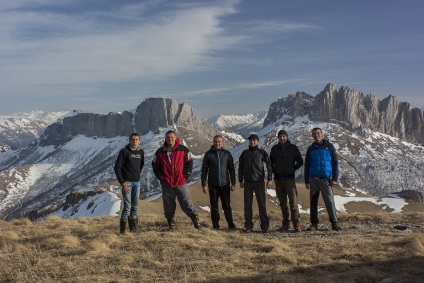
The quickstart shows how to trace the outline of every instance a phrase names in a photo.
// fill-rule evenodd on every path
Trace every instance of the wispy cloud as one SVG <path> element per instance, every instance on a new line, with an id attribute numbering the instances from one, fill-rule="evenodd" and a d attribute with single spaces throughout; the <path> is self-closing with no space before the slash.
<path id="1" fill-rule="evenodd" d="M 195 90 L 184 92 L 184 95 L 189 96 L 195 96 L 200 95 L 198 96 L 210 95 L 223 94 L 240 90 L 258 89 L 263 88 L 277 86 L 285 84 L 300 83 L 306 82 L 310 79 L 306 78 L 297 78 L 299 79 L 283 80 L 267 81 L 251 83 L 240 83 L 221 87 L 202 89 Z"/>

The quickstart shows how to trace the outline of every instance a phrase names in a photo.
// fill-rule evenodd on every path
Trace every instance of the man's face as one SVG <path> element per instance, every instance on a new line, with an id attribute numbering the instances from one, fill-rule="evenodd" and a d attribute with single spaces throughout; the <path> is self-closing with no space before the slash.
<path id="1" fill-rule="evenodd" d="M 322 131 L 318 129 L 319 130 L 312 131 L 312 136 L 314 140 L 314 141 L 319 143 L 322 139 Z"/>
<path id="2" fill-rule="evenodd" d="M 253 147 L 258 145 L 259 143 L 260 142 L 256 139 L 249 139 L 249 146 Z"/>
<path id="3" fill-rule="evenodd" d="M 213 144 L 214 148 L 218 149 L 223 147 L 224 144 L 223 139 L 224 138 L 218 137 L 217 137 L 213 139 Z"/>
<path id="4" fill-rule="evenodd" d="M 287 142 L 288 138 L 286 135 L 279 135 L 278 138 L 279 143 L 282 143 L 283 144 Z"/>
<path id="5" fill-rule="evenodd" d="M 176 139 L 176 135 L 174 133 L 170 133 L 166 135 L 165 137 L 166 143 L 169 144 L 167 145 L 172 147 L 175 145 Z"/>
<path id="6" fill-rule="evenodd" d="M 138 147 L 140 143 L 140 137 L 136 135 L 132 135 L 134 136 L 131 136 L 129 140 L 130 144 L 131 147 L 134 148 L 138 148 Z"/>

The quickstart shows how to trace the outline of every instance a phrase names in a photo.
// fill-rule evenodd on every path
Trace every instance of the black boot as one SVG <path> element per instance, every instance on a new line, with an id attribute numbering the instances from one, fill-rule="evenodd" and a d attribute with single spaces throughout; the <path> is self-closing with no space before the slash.
<path id="1" fill-rule="evenodd" d="M 199 230 L 202 230 L 202 227 L 199 222 L 199 218 L 197 214 L 192 214 L 188 217 L 190 217 L 193 223 L 195 228 Z"/>
<path id="2" fill-rule="evenodd" d="M 175 222 L 174 218 L 167 218 L 169 229 L 170 230 L 172 231 L 175 230 Z"/>
<path id="3" fill-rule="evenodd" d="M 126 226 L 128 221 L 123 219 L 120 219 L 120 234 L 121 234 L 125 233 L 126 229 Z"/>
<path id="4" fill-rule="evenodd" d="M 138 217 L 136 216 L 129 216 L 128 222 L 129 224 L 130 232 L 136 233 L 140 233 L 141 232 L 138 228 Z"/>

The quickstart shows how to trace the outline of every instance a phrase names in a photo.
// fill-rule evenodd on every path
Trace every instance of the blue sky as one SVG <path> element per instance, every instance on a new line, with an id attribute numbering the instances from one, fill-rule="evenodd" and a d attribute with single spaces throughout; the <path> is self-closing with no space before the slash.
<path id="1" fill-rule="evenodd" d="M 13 0 L 0 3 L 0 115 L 33 110 L 56 111 L 79 109 L 100 113 L 132 109 L 149 97 L 168 97 L 189 103 L 200 117 L 206 118 L 219 114 L 246 114 L 268 109 L 269 103 L 300 90 L 316 96 L 330 81 L 338 87 L 345 85 L 367 94 L 374 91 L 381 100 L 391 94 L 418 107 L 424 106 L 423 84 L 424 72 L 424 0 L 359 0 L 355 1 L 321 0 L 274 1 L 270 0 L 220 1 L 173 1 L 77 0 Z"/>

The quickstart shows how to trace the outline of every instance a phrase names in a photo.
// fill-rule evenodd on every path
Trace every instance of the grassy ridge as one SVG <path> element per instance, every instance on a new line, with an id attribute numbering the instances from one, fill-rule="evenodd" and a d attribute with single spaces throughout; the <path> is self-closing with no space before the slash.
<path id="1" fill-rule="evenodd" d="M 271 211 L 271 233 L 266 234 L 258 233 L 247 234 L 240 232 L 214 231 L 207 227 L 210 223 L 209 214 L 203 213 L 200 217 L 205 229 L 196 231 L 188 218 L 180 213 L 176 216 L 177 230 L 169 233 L 162 213 L 143 214 L 141 220 L 143 233 L 118 235 L 118 217 L 84 218 L 73 220 L 65 220 L 55 217 L 36 223 L 23 219 L 0 223 L 0 282 L 280 282 L 305 282 L 315 279 L 320 282 L 389 282 L 424 282 L 424 213 L 384 213 L 340 215 L 343 232 L 333 232 L 329 228 L 315 232 L 283 233 L 274 230 L 280 225 L 279 215 Z M 243 221 L 242 214 L 235 212 L 235 223 L 241 228 Z M 409 227 L 408 231 L 402 232 L 392 229 L 398 223 Z"/>

